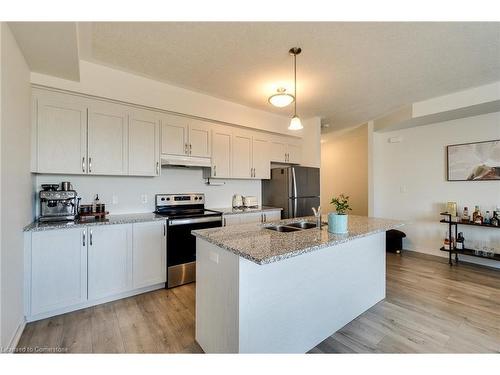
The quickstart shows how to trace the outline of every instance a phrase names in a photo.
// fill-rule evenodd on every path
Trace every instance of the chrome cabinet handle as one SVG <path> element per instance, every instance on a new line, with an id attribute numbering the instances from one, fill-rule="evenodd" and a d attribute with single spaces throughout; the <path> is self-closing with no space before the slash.
<path id="1" fill-rule="evenodd" d="M 83 237 L 82 244 L 84 248 L 86 245 L 86 234 L 85 229 L 82 233 L 82 239 Z"/>
<path id="2" fill-rule="evenodd" d="M 214 176 L 216 176 L 216 165 L 214 165 Z"/>
<path id="3" fill-rule="evenodd" d="M 192 152 L 192 144 L 189 144 L 189 153 L 191 156 Z"/>
<path id="4" fill-rule="evenodd" d="M 85 157 L 82 157 L 82 172 L 85 173 Z"/>
<path id="5" fill-rule="evenodd" d="M 166 223 L 164 223 L 163 226 L 163 234 L 165 238 L 166 236 Z"/>
<path id="6" fill-rule="evenodd" d="M 188 154 L 188 145 L 186 142 L 185 145 L 184 150 L 185 154 Z"/>
<path id="7" fill-rule="evenodd" d="M 156 174 L 159 175 L 159 163 L 157 160 L 156 165 Z"/>
<path id="8" fill-rule="evenodd" d="M 89 242 L 90 246 L 93 246 L 93 233 L 91 229 L 90 231 Z"/>
<path id="9" fill-rule="evenodd" d="M 93 172 L 92 171 L 92 159 L 93 158 L 89 157 L 89 173 Z"/>

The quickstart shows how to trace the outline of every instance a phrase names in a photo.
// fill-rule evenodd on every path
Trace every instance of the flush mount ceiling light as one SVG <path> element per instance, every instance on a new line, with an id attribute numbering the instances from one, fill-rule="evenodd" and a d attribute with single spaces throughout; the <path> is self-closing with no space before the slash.
<path id="1" fill-rule="evenodd" d="M 268 98 L 269 103 L 277 107 L 285 107 L 292 103 L 295 99 L 293 95 L 286 93 L 286 89 L 281 87 L 277 89 L 277 93 L 273 95 Z"/>
<path id="2" fill-rule="evenodd" d="M 297 55 L 301 53 L 301 48 L 299 47 L 294 47 L 289 50 L 289 52 L 294 58 L 294 99 L 295 97 L 294 106 L 294 114 L 290 122 L 290 124 L 288 128 L 290 130 L 298 130 L 303 129 L 303 126 L 300 119 L 297 115 L 297 78 L 296 59 Z"/>

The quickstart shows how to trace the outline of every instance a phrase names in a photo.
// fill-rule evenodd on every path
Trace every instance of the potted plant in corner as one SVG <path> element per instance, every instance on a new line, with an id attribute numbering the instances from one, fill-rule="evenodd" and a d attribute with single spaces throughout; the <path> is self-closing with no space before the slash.
<path id="1" fill-rule="evenodd" d="M 328 231 L 335 234 L 344 234 L 348 232 L 348 218 L 347 211 L 351 209 L 349 205 L 349 196 L 345 196 L 344 194 L 340 194 L 338 197 L 333 197 L 330 203 L 335 206 L 335 212 L 328 214 Z"/>

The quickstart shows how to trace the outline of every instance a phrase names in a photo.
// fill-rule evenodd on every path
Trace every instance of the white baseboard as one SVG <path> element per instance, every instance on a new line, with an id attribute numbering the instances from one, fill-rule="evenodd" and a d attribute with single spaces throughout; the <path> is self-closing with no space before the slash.
<path id="1" fill-rule="evenodd" d="M 23 317 L 12 337 L 8 344 L 7 348 L 3 348 L 4 353 L 14 353 L 14 351 L 18 344 L 27 322 L 25 318 L 26 317 Z"/>

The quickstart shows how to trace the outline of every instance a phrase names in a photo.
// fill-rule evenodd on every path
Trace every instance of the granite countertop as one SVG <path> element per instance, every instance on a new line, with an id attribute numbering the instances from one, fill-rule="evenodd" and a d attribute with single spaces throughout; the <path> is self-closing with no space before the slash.
<path id="1" fill-rule="evenodd" d="M 60 229 L 68 229 L 89 226 L 123 224 L 157 221 L 165 221 L 166 217 L 153 213 L 140 213 L 136 214 L 124 214 L 108 215 L 104 220 L 86 220 L 82 221 L 78 220 L 66 222 L 65 221 L 59 222 L 41 222 L 35 221 L 24 228 L 24 232 L 30 232 L 51 230 Z"/>
<path id="2" fill-rule="evenodd" d="M 211 210 L 221 212 L 225 215 L 238 214 L 247 213 L 260 212 L 269 211 L 284 210 L 281 208 L 266 206 L 256 206 L 258 207 L 240 208 L 234 208 L 230 207 L 222 208 L 208 208 Z"/>
<path id="3" fill-rule="evenodd" d="M 267 226 L 279 224 L 288 224 L 301 221 L 315 222 L 314 216 L 284 220 L 263 224 L 247 224 L 207 229 L 196 230 L 191 232 L 196 236 L 242 257 L 258 264 L 266 264 L 297 256 L 312 251 L 344 243 L 359 238 L 403 226 L 403 222 L 393 220 L 353 215 L 349 215 L 349 233 L 340 235 L 329 233 L 325 224 L 320 231 L 316 228 L 284 233 L 266 229 Z M 322 215 L 322 221 L 326 221 L 328 216 Z"/>

